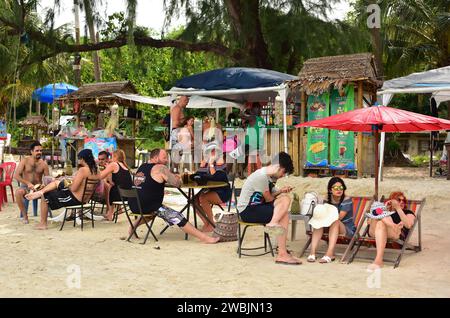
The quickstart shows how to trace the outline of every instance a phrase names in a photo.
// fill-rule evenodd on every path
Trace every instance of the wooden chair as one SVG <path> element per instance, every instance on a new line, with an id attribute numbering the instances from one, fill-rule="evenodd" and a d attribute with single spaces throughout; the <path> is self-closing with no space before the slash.
<path id="1" fill-rule="evenodd" d="M 394 268 L 398 267 L 405 251 L 406 250 L 411 250 L 417 253 L 422 250 L 421 227 L 421 212 L 425 204 L 426 199 L 425 198 L 421 200 L 408 200 L 406 203 L 406 209 L 410 210 L 415 213 L 415 220 L 413 225 L 409 231 L 405 240 L 388 240 L 385 248 L 397 252 L 397 256 L 393 259 L 386 259 L 385 261 L 394 263 Z M 357 230 L 349 245 L 347 253 L 351 250 L 352 252 L 348 259 L 347 264 L 351 263 L 356 256 L 362 245 L 369 247 L 376 247 L 376 242 L 374 238 L 368 236 L 369 228 L 367 224 L 362 235 L 358 235 L 367 218 L 364 214 L 358 225 Z M 416 226 L 418 226 L 418 232 L 417 245 L 410 244 L 409 242 Z M 341 260 L 345 261 L 346 254 Z M 374 259 L 373 258 L 366 258 L 368 259 Z"/>
<path id="2" fill-rule="evenodd" d="M 140 244 L 145 244 L 147 240 L 150 233 L 151 233 L 153 237 L 156 242 L 158 241 L 152 229 L 153 224 L 157 215 L 156 211 L 149 214 L 144 214 L 142 209 L 138 192 L 136 188 L 130 189 L 124 189 L 119 186 L 119 193 L 121 197 L 122 202 L 122 206 L 124 207 L 127 218 L 132 229 L 132 233 L 128 236 L 127 241 L 129 242 L 134 233 L 137 239 L 138 237 L 136 230 L 138 225 L 134 226 L 131 218 L 132 217 L 138 218 L 136 224 L 140 224 L 143 220 L 147 228 L 147 232 L 143 243 Z M 136 200 L 139 211 L 138 213 L 132 212 L 127 203 L 131 200 Z M 151 220 L 150 225 L 147 220 L 147 219 Z"/>
<path id="3" fill-rule="evenodd" d="M 295 222 L 302 219 L 305 223 L 305 233 L 308 238 L 300 254 L 301 258 L 310 245 L 312 240 L 312 229 L 308 224 L 311 217 L 310 215 L 290 214 L 290 218 L 292 222 L 292 235 L 291 239 L 294 240 L 295 236 Z M 373 200 L 371 197 L 358 197 L 354 196 L 356 197 L 351 197 L 353 205 L 353 217 L 355 226 L 358 225 L 366 210 L 370 205 L 369 203 Z M 351 241 L 353 237 L 348 237 L 344 235 L 338 235 L 337 245 L 338 244 L 348 245 Z M 328 232 L 324 232 L 321 239 L 328 242 L 329 237 Z M 342 260 L 348 252 L 348 247 L 343 255 Z"/>
<path id="4" fill-rule="evenodd" d="M 63 229 L 67 216 L 67 215 L 70 210 L 70 215 L 73 215 L 73 221 L 74 221 L 73 225 L 75 228 L 77 219 L 79 216 L 81 223 L 81 230 L 83 230 L 84 223 L 84 219 L 85 215 L 90 214 L 90 218 L 92 223 L 92 228 L 94 228 L 94 217 L 93 212 L 95 208 L 95 202 L 90 200 L 94 193 L 99 180 L 95 180 L 86 178 L 83 193 L 81 205 L 72 206 L 66 207 L 63 221 L 61 226 L 60 231 Z"/>
<path id="5" fill-rule="evenodd" d="M 260 256 L 265 255 L 269 253 L 274 257 L 274 250 L 271 243 L 270 237 L 268 233 L 264 232 L 264 245 L 259 247 L 255 247 L 247 248 L 242 247 L 246 232 L 249 227 L 259 226 L 263 227 L 267 224 L 261 223 L 251 223 L 245 222 L 241 219 L 240 214 L 237 208 L 237 203 L 236 205 L 236 211 L 238 218 L 238 245 L 237 252 L 240 259 L 242 255 L 247 256 Z M 264 248 L 264 252 L 257 254 L 245 254 L 241 251 L 252 251 L 259 250 Z M 234 188 L 234 194 L 236 202 L 237 201 L 242 189 L 238 188 Z M 243 226 L 243 231 L 242 229 Z"/>

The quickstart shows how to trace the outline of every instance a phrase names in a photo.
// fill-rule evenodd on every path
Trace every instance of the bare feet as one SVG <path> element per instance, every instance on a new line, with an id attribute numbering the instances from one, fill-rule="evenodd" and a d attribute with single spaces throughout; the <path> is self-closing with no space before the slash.
<path id="1" fill-rule="evenodd" d="M 25 195 L 25 197 L 26 199 L 31 201 L 32 200 L 40 198 L 43 194 L 43 192 L 41 191 L 34 191 L 36 192 L 31 192 Z"/>
<path id="2" fill-rule="evenodd" d="M 45 224 L 38 223 L 40 224 L 36 225 L 35 229 L 38 230 L 47 230 L 47 225 Z"/>
<path id="3" fill-rule="evenodd" d="M 215 237 L 207 236 L 205 238 L 201 239 L 202 242 L 208 244 L 214 244 L 218 242 L 219 242 L 220 238 L 219 237 Z"/>

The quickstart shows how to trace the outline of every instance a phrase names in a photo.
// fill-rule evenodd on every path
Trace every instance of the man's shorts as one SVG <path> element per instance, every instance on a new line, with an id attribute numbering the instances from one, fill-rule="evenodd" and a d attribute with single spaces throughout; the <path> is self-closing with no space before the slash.
<path id="1" fill-rule="evenodd" d="M 166 206 L 162 205 L 158 210 L 157 213 L 158 217 L 162 218 L 169 226 L 176 225 L 180 227 L 184 227 L 187 223 L 187 219 L 183 216 L 183 214 L 178 211 L 177 211 Z"/>
<path id="2" fill-rule="evenodd" d="M 241 219 L 245 222 L 252 223 L 258 223 L 267 224 L 272 220 L 274 208 L 273 202 L 268 202 L 270 203 L 266 203 L 260 204 L 247 206 L 240 214 Z"/>
<path id="3" fill-rule="evenodd" d="M 58 184 L 58 189 L 48 192 L 44 194 L 45 199 L 49 206 L 53 210 L 60 209 L 60 208 L 72 206 L 81 205 L 81 203 L 72 193 L 68 188 L 64 188 L 64 182 L 62 181 Z"/>

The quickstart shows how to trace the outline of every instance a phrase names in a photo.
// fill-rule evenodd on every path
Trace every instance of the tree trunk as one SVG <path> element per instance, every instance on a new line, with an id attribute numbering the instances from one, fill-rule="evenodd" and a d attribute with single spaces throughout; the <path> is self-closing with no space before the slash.
<path id="1" fill-rule="evenodd" d="M 383 54 L 383 49 L 381 37 L 381 32 L 380 28 L 370 28 L 371 40 L 372 47 L 375 58 L 375 61 L 377 69 L 379 79 L 383 79 L 384 73 L 382 58 Z M 374 0 L 371 1 L 372 4 L 376 4 L 378 2 Z"/>
<path id="2" fill-rule="evenodd" d="M 95 30 L 93 14 L 91 5 L 90 0 L 84 0 L 84 6 L 86 18 L 87 25 L 89 30 L 89 36 L 92 43 L 95 44 L 97 43 L 96 35 Z M 100 62 L 99 57 L 97 51 L 93 51 L 92 53 L 92 57 L 94 66 L 94 77 L 96 82 L 101 82 L 101 77 Z"/>
<path id="3" fill-rule="evenodd" d="M 75 83 L 77 87 L 81 87 L 81 57 L 79 53 L 80 52 L 74 52 L 74 61 L 73 66 Z M 79 7 L 78 0 L 74 0 L 74 7 L 75 29 L 75 41 L 76 45 L 80 45 L 80 32 L 79 11 Z"/>

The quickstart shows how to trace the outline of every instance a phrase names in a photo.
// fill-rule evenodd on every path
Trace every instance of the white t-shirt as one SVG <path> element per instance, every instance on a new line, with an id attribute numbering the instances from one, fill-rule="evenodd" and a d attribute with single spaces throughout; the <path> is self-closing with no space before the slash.
<path id="1" fill-rule="evenodd" d="M 269 185 L 271 181 L 267 173 L 266 167 L 257 170 L 248 177 L 243 186 L 238 201 L 237 208 L 239 212 L 244 211 L 247 206 L 256 205 L 261 204 L 265 202 L 264 198 L 263 193 L 269 189 Z M 274 187 L 272 189 L 272 193 L 278 190 Z"/>

